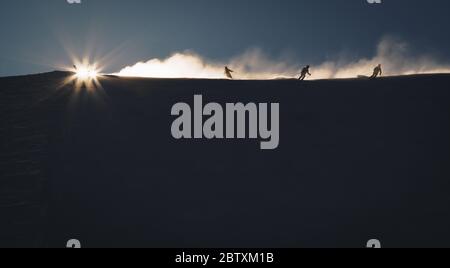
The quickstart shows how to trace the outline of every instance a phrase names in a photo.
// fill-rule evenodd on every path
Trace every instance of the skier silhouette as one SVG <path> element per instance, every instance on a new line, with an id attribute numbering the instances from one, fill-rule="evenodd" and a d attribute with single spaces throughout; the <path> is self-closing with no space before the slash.
<path id="1" fill-rule="evenodd" d="M 382 66 L 380 63 L 378 66 L 374 68 L 374 70 L 373 75 L 369 78 L 373 79 L 377 78 L 377 77 L 382 75 L 383 71 L 382 73 Z"/>
<path id="2" fill-rule="evenodd" d="M 308 64 L 307 66 L 303 68 L 301 72 L 301 77 L 300 75 L 299 80 L 303 81 L 306 77 L 307 73 L 310 77 L 311 75 L 309 68 L 310 70 L 310 66 Z"/>
<path id="3" fill-rule="evenodd" d="M 225 66 L 225 74 L 229 79 L 233 79 L 232 73 L 235 72 L 227 67 L 229 66 Z"/>

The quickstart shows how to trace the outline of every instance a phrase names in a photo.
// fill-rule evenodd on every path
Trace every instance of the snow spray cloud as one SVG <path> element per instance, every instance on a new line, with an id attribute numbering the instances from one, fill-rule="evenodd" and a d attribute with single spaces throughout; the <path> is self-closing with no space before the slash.
<path id="1" fill-rule="evenodd" d="M 236 79 L 269 79 L 294 77 L 297 75 L 299 67 L 294 65 L 290 65 L 281 61 L 272 60 L 267 57 L 258 49 L 254 49 L 232 59 L 228 62 L 220 62 L 208 61 L 199 55 L 192 52 L 182 52 L 176 53 L 166 59 L 152 59 L 146 62 L 140 62 L 132 66 L 126 67 L 116 74 L 120 76 L 143 77 L 168 78 L 196 78 L 219 79 L 224 78 L 224 67 L 228 66 L 235 71 Z"/>
<path id="2" fill-rule="evenodd" d="M 418 74 L 441 73 L 450 73 L 450 65 L 441 63 L 433 57 L 425 55 L 415 56 L 411 53 L 407 43 L 392 37 L 386 37 L 378 45 L 376 55 L 372 58 L 360 59 L 352 62 L 344 61 L 332 61 L 326 62 L 316 67 L 315 78 L 321 79 L 334 78 L 353 78 L 359 75 L 371 75 L 374 67 L 379 64 L 383 64 L 383 72 L 385 76 L 407 75 Z"/>
<path id="3" fill-rule="evenodd" d="M 164 78 L 195 78 L 218 79 L 224 78 L 224 66 L 228 66 L 235 71 L 234 75 L 239 79 L 264 79 L 293 78 L 298 77 L 303 65 L 290 63 L 286 61 L 279 61 L 271 59 L 257 49 L 253 49 L 226 62 L 209 61 L 197 54 L 189 52 L 176 53 L 165 59 L 152 59 L 146 62 L 140 62 L 132 66 L 126 67 L 116 74 L 120 76 Z M 407 43 L 391 37 L 386 37 L 378 44 L 376 56 L 369 58 L 365 58 L 354 61 L 343 60 L 333 61 L 328 61 L 318 65 L 312 65 L 311 70 L 313 74 L 312 79 L 354 78 L 360 75 L 371 75 L 374 67 L 379 64 L 383 65 L 384 75 L 388 76 L 435 73 L 450 73 L 450 64 L 444 64 L 432 57 L 426 55 L 416 56 L 411 54 Z"/>

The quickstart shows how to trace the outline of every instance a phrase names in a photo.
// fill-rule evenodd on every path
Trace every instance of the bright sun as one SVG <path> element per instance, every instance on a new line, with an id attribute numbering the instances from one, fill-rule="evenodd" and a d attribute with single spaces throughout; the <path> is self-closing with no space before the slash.
<path id="1" fill-rule="evenodd" d="M 100 79 L 102 76 L 101 70 L 103 69 L 96 63 L 90 65 L 86 59 L 82 62 L 78 61 L 73 61 L 76 63 L 70 68 L 65 68 L 74 74 L 70 76 L 62 83 L 65 85 L 71 83 L 73 83 L 75 89 L 77 90 L 84 89 L 93 90 L 101 88 Z"/>
<path id="2" fill-rule="evenodd" d="M 78 79 L 85 80 L 93 79 L 97 78 L 98 74 L 99 74 L 98 70 L 95 69 L 95 67 L 87 66 L 76 67 L 76 76 Z"/>

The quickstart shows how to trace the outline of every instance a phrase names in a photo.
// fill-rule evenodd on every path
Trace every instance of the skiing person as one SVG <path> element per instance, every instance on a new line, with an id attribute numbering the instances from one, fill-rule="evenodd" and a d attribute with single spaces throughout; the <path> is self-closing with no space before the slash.
<path id="1" fill-rule="evenodd" d="M 299 80 L 303 81 L 306 77 L 307 73 L 310 77 L 311 75 L 310 71 L 310 67 L 308 64 L 307 66 L 303 68 L 301 72 L 301 77 L 300 75 Z"/>
<path id="2" fill-rule="evenodd" d="M 372 79 L 377 78 L 377 77 L 382 75 L 382 66 L 380 63 L 378 66 L 374 68 L 374 70 L 373 74 L 370 78 Z"/>
<path id="3" fill-rule="evenodd" d="M 227 67 L 229 66 L 225 66 L 225 74 L 229 79 L 233 79 L 232 73 L 235 72 Z"/>

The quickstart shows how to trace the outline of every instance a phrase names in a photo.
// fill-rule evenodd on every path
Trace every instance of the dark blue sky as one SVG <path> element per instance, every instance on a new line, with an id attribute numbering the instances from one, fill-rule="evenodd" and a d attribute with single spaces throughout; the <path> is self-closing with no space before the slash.
<path id="1" fill-rule="evenodd" d="M 384 35 L 392 35 L 404 39 L 419 53 L 433 54 L 443 61 L 450 62 L 450 37 L 448 33 L 450 0 L 383 0 L 383 4 L 371 5 L 364 0 L 168 0 L 83 0 L 82 4 L 68 4 L 66 0 L 0 0 L 0 76 L 41 72 L 55 69 L 58 64 L 71 64 L 67 49 L 81 56 L 90 48 L 97 57 L 108 55 L 108 71 L 117 71 L 126 65 L 156 57 L 163 58 L 177 51 L 191 50 L 211 59 L 223 60 L 242 53 L 250 48 L 260 48 L 271 57 L 288 56 L 294 61 L 317 63 L 343 55 L 353 58 L 372 56 L 379 41 Z"/>

